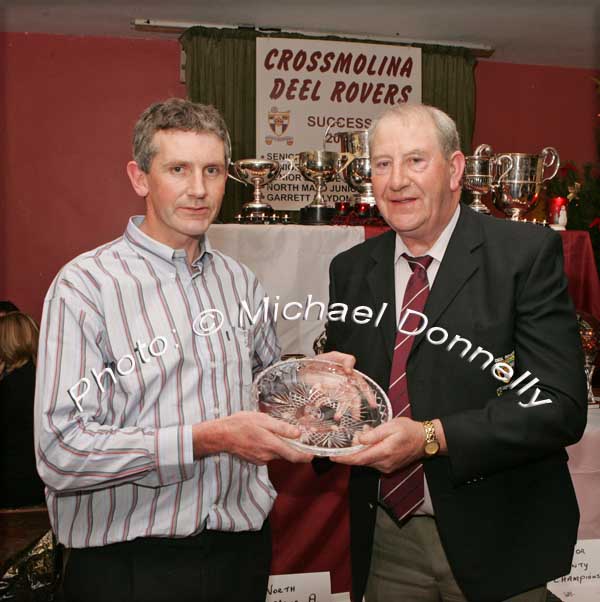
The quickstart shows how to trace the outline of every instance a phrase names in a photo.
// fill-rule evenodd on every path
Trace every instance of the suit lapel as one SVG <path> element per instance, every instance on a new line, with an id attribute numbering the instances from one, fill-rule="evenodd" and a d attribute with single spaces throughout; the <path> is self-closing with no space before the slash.
<path id="1" fill-rule="evenodd" d="M 396 333 L 395 316 L 394 258 L 395 242 L 395 231 L 390 231 L 380 236 L 380 243 L 372 250 L 371 257 L 373 262 L 372 267 L 367 276 L 367 281 L 378 311 L 381 303 L 388 303 L 388 306 L 377 329 L 383 337 L 385 349 L 391 362 Z"/>
<path id="2" fill-rule="evenodd" d="M 461 212 L 456 226 L 451 237 L 428 298 L 423 313 L 428 317 L 428 328 L 435 324 L 443 313 L 475 271 L 479 268 L 480 260 L 478 254 L 473 252 L 483 243 L 483 237 L 477 215 L 468 207 L 461 205 Z M 411 352 L 413 354 L 425 337 L 426 331 L 416 337 Z"/>

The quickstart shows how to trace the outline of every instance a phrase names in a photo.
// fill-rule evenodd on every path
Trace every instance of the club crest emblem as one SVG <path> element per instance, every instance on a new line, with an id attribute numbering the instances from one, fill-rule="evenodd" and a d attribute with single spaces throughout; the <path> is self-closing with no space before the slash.
<path id="1" fill-rule="evenodd" d="M 285 136 L 284 135 L 290 124 L 290 111 L 284 111 L 280 110 L 276 107 L 272 107 L 268 114 L 268 123 L 271 130 L 273 132 L 274 136 L 269 135 L 265 137 L 266 144 L 271 145 L 274 141 L 279 142 L 286 142 L 288 146 L 293 144 L 293 137 Z"/>
<path id="2" fill-rule="evenodd" d="M 273 110 L 268 113 L 268 117 L 269 125 L 275 136 L 281 137 L 288 127 L 290 119 L 290 111 L 275 111 Z"/>
<path id="3" fill-rule="evenodd" d="M 513 350 L 508 354 L 504 356 L 498 357 L 500 358 L 495 358 L 494 363 L 500 363 L 502 362 L 510 366 L 514 371 L 515 363 L 515 351 Z M 508 389 L 509 385 L 510 379 L 503 380 L 506 384 L 498 388 L 496 392 L 499 397 L 504 393 L 504 391 Z"/>

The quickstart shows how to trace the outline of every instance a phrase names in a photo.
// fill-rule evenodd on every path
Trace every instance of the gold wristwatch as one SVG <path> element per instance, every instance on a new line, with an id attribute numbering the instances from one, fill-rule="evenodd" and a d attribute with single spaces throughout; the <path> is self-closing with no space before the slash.
<path id="1" fill-rule="evenodd" d="M 421 424 L 423 424 L 425 435 L 425 447 L 424 449 L 426 458 L 432 457 L 436 455 L 439 451 L 440 447 L 439 442 L 436 436 L 435 426 L 432 421 L 425 421 Z"/>

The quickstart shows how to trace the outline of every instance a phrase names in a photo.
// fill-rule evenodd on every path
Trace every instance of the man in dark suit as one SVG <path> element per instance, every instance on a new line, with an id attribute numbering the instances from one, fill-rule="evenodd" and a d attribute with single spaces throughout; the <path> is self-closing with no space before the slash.
<path id="1" fill-rule="evenodd" d="M 333 460 L 353 465 L 350 487 L 353 597 L 360 602 L 366 586 L 366 602 L 545 601 L 545 582 L 569 572 L 579 517 L 564 448 L 581 438 L 587 418 L 583 363 L 574 311 L 568 295 L 559 235 L 542 227 L 480 215 L 459 203 L 464 162 L 454 122 L 440 110 L 418 105 L 400 105 L 388 110 L 371 129 L 371 158 L 374 190 L 379 210 L 393 230 L 336 256 L 330 267 L 330 302 L 371 308 L 375 316 L 386 302 L 388 306 L 379 324 L 329 320 L 327 348 L 356 355 L 358 367 L 387 390 L 396 416 L 392 421 L 360 436 L 365 450 Z"/>

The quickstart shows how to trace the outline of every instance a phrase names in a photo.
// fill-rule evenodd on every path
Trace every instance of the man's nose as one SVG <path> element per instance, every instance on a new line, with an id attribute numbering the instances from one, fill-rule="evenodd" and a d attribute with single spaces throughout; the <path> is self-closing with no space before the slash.
<path id="1" fill-rule="evenodd" d="M 408 175 L 407 170 L 405 166 L 398 162 L 393 164 L 391 172 L 389 185 L 392 189 L 397 190 L 401 189 L 409 184 L 410 181 Z"/>
<path id="2" fill-rule="evenodd" d="M 193 170 L 189 177 L 188 184 L 188 194 L 194 197 L 201 198 L 205 196 L 206 192 L 203 173 L 201 171 L 197 171 Z"/>

